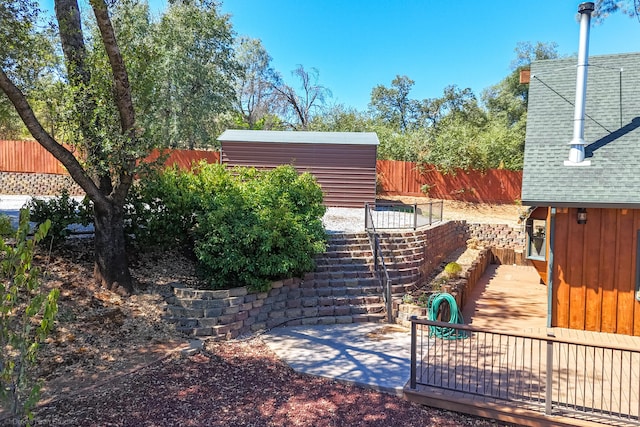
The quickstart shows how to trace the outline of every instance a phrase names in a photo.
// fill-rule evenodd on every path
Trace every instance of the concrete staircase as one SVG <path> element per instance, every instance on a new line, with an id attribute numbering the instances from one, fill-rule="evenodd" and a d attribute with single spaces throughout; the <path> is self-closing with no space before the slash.
<path id="1" fill-rule="evenodd" d="M 284 326 L 386 321 L 386 313 L 382 282 L 375 271 L 373 255 L 367 233 L 331 234 L 326 252 L 316 258 L 317 267 L 314 272 L 306 274 L 304 278 L 293 278 L 272 282 L 270 290 L 263 292 L 249 292 L 247 286 L 223 290 L 203 290 L 188 287 L 180 283 L 172 284 L 172 295 L 168 296 L 166 321 L 176 324 L 176 328 L 191 336 L 207 336 L 217 340 L 234 338 L 243 334 Z M 427 255 L 436 256 L 448 248 L 437 249 L 438 243 L 446 242 L 448 231 L 441 234 L 418 231 L 399 233 L 382 233 L 380 242 L 392 284 L 392 298 L 394 303 L 421 281 L 430 264 Z"/>
<path id="2" fill-rule="evenodd" d="M 318 317 L 336 316 L 336 323 L 347 322 L 349 315 L 353 322 L 368 322 L 384 320 L 385 314 L 382 286 L 374 270 L 372 254 L 366 233 L 332 234 L 328 241 L 327 251 L 316 257 L 316 268 L 314 272 L 305 274 L 301 289 L 304 298 L 317 298 Z"/>
<path id="3" fill-rule="evenodd" d="M 373 255 L 367 233 L 354 233 L 334 234 L 329 237 L 326 253 L 316 257 L 316 268 L 314 272 L 306 274 L 301 285 L 303 298 L 311 298 L 315 301 L 303 301 L 303 306 L 316 301 L 318 308 L 318 316 L 351 316 L 353 321 L 383 321 L 386 317 L 386 310 L 383 298 L 383 284 L 375 270 Z M 399 299 L 419 282 L 424 242 L 418 237 L 412 236 L 408 237 L 400 233 L 382 233 L 380 241 L 386 264 L 391 279 L 393 299 Z"/>

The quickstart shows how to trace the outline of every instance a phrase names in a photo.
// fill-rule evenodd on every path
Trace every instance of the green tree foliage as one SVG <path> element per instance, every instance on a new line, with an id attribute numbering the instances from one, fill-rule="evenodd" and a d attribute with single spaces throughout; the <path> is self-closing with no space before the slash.
<path id="1" fill-rule="evenodd" d="M 42 80 L 47 72 L 51 71 L 57 63 L 53 48 L 50 42 L 50 33 L 38 29 L 36 24 L 39 14 L 36 1 L 27 0 L 22 2 L 6 1 L 0 3 L 0 59 L 4 72 L 12 79 L 23 88 L 24 94 L 32 102 L 39 98 L 42 87 Z M 8 97 L 3 91 L 0 95 L 0 138 L 7 139 L 20 139 L 29 134 L 27 130 Z"/>
<path id="2" fill-rule="evenodd" d="M 149 19 L 148 7 L 145 0 L 92 0 L 84 23 L 77 0 L 54 0 L 59 46 L 50 49 L 50 33 L 43 30 L 34 1 L 6 0 L 0 6 L 0 87 L 15 109 L 33 137 L 59 160 L 93 203 L 95 232 L 96 282 L 124 293 L 134 292 L 127 264 L 124 230 L 124 203 L 138 168 L 136 160 L 144 157 L 152 145 L 193 146 L 197 144 L 212 144 L 221 129 L 219 115 L 231 109 L 235 94 L 233 83 L 238 67 L 233 55 L 233 36 L 228 18 L 219 14 L 217 3 L 209 0 L 173 1 L 159 23 Z M 31 95 L 38 76 L 47 76 L 43 97 L 54 102 L 34 101 Z M 60 61 L 47 61 L 54 52 L 64 54 L 64 67 L 53 69 Z M 49 126 L 48 120 L 59 120 L 63 126 Z M 71 150 L 64 143 L 75 146 Z"/>
<path id="3" fill-rule="evenodd" d="M 353 108 L 349 108 L 341 104 L 337 104 L 326 110 L 322 114 L 314 116 L 309 125 L 309 130 L 315 131 L 354 132 L 372 131 L 376 123 L 366 113 L 362 113 Z"/>
<path id="4" fill-rule="evenodd" d="M 377 151 L 378 158 L 409 161 L 418 161 L 420 153 L 424 150 L 427 139 L 425 129 L 418 128 L 401 133 L 395 126 L 389 126 L 380 119 L 373 117 L 369 114 L 360 112 L 352 108 L 347 108 L 342 105 L 335 105 L 323 114 L 314 117 L 308 130 L 319 131 L 358 132 L 376 132 L 380 142 Z"/>
<path id="5" fill-rule="evenodd" d="M 170 3 L 157 28 L 158 52 L 158 66 L 155 78 L 159 85 L 155 94 L 158 100 L 152 115 L 156 125 L 163 131 L 159 136 L 172 147 L 213 146 L 216 138 L 224 129 L 224 125 L 220 122 L 222 114 L 232 110 L 236 97 L 234 82 L 240 71 L 240 65 L 235 60 L 233 48 L 233 35 L 228 15 L 220 15 L 218 2 L 211 0 L 177 0 Z"/>
<path id="6" fill-rule="evenodd" d="M 451 172 L 457 169 L 473 169 L 504 168 L 516 170 L 522 169 L 528 95 L 528 86 L 519 82 L 520 71 L 528 68 L 531 61 L 558 58 L 556 43 L 526 43 L 518 43 L 515 50 L 516 58 L 512 64 L 513 70 L 503 81 L 483 91 L 481 104 L 471 89 L 458 87 L 454 85 L 447 86 L 440 97 L 417 100 L 409 95 L 415 81 L 406 76 L 397 76 L 391 83 L 390 87 L 379 85 L 372 90 L 368 118 L 357 122 L 361 130 L 377 131 L 380 142 L 377 158 L 423 162 L 435 165 L 439 170 Z M 353 123 L 354 113 L 348 114 L 344 111 L 337 111 L 323 120 L 317 120 L 324 125 L 323 129 L 332 130 L 331 126 L 340 127 L 342 122 Z"/>
<path id="7" fill-rule="evenodd" d="M 40 396 L 41 383 L 35 380 L 33 370 L 37 357 L 39 347 L 54 326 L 54 321 L 57 311 L 57 300 L 60 292 L 56 289 L 46 293 L 40 289 L 39 270 L 32 264 L 36 244 L 42 240 L 47 232 L 50 223 L 46 222 L 37 229 L 33 238 L 28 238 L 29 224 L 28 211 L 21 211 L 20 224 L 15 236 L 15 244 L 9 245 L 0 238 L 0 397 L 5 413 L 10 415 L 12 425 L 21 426 L 30 422 L 33 417 L 32 411 Z"/>
<path id="8" fill-rule="evenodd" d="M 636 0 L 595 0 L 595 10 L 593 15 L 597 23 L 601 23 L 606 19 L 608 15 L 619 11 L 631 17 L 637 17 L 640 21 L 640 3 Z"/>
<path id="9" fill-rule="evenodd" d="M 419 160 L 422 153 L 427 149 L 428 137 L 428 131 L 423 129 L 417 129 L 402 133 L 392 128 L 381 125 L 375 125 L 370 129 L 377 133 L 380 143 L 377 154 L 378 158 L 384 160 L 398 160 L 415 162 Z"/>
<path id="10" fill-rule="evenodd" d="M 138 130 L 152 146 L 188 148 L 215 146 L 215 139 L 225 126 L 226 116 L 232 109 L 236 99 L 234 81 L 240 73 L 240 66 L 234 57 L 232 28 L 228 17 L 219 13 L 219 3 L 207 0 L 170 2 L 167 9 L 159 19 L 152 17 L 146 0 L 121 0 L 113 4 L 112 13 L 116 35 L 128 68 L 138 121 Z M 108 70 L 106 53 L 97 44 L 91 50 L 96 67 L 101 70 Z M 93 40 L 99 40 L 99 29 L 93 24 Z M 103 80 L 108 81 L 106 72 Z"/>
<path id="11" fill-rule="evenodd" d="M 258 171 L 252 168 L 237 168 L 230 170 L 219 164 L 200 164 L 192 173 L 171 169 L 143 180 L 132 206 L 132 222 L 137 228 L 132 230 L 141 243 L 165 246 L 180 244 L 192 244 L 203 276 L 214 289 L 246 285 L 257 290 L 266 289 L 270 281 L 302 274 L 313 269 L 313 255 L 324 250 L 325 234 L 321 219 L 325 211 L 322 201 L 322 190 L 309 173 L 299 175 L 292 166 L 282 166 L 268 172 Z"/>
<path id="12" fill-rule="evenodd" d="M 419 103 L 415 100 L 409 99 L 409 94 L 415 82 L 406 76 L 398 76 L 391 83 L 391 87 L 388 88 L 382 85 L 375 86 L 371 93 L 371 100 L 369 107 L 374 117 L 380 120 L 386 125 L 402 133 L 406 132 L 415 126 L 416 121 L 419 108 Z"/>

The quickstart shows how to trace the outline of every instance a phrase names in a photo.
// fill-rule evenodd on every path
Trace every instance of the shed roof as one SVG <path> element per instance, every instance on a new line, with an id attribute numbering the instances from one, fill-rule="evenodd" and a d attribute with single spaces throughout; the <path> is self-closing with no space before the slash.
<path id="1" fill-rule="evenodd" d="M 528 205 L 547 206 L 605 207 L 640 207 L 640 53 L 589 57 L 584 140 L 589 144 L 585 147 L 586 159 L 591 162 L 590 166 L 565 166 L 572 137 L 576 78 L 576 58 L 533 62 L 531 70 L 522 190 L 522 202 Z"/>
<path id="2" fill-rule="evenodd" d="M 376 132 L 324 132 L 302 131 L 273 131 L 251 130 L 225 130 L 217 139 L 222 142 L 254 142 L 277 143 L 298 143 L 321 144 L 338 144 L 361 145 L 378 145 L 379 141 Z"/>

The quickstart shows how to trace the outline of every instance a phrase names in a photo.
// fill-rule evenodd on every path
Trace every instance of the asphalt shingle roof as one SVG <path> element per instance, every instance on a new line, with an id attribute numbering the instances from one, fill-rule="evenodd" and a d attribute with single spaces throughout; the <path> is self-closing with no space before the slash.
<path id="1" fill-rule="evenodd" d="M 574 58 L 533 62 L 531 70 L 522 190 L 522 200 L 525 205 L 546 206 L 608 207 L 640 207 L 640 53 L 590 56 L 588 69 L 585 128 L 584 138 L 587 143 L 585 160 L 591 161 L 591 166 L 565 166 L 573 133 L 573 125 L 577 60 Z"/>

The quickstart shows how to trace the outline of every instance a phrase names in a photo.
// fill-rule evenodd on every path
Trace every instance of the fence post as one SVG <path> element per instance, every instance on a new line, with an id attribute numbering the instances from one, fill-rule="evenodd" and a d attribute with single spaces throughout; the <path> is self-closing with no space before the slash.
<path id="1" fill-rule="evenodd" d="M 432 218 L 432 214 L 433 202 L 430 202 L 429 205 L 429 224 L 430 226 L 433 222 Z"/>
<path id="2" fill-rule="evenodd" d="M 444 202 L 442 200 L 440 203 L 440 216 L 439 221 L 443 221 L 443 206 Z"/>
<path id="3" fill-rule="evenodd" d="M 387 319 L 387 323 L 391 324 L 392 322 L 393 324 L 393 315 L 392 311 L 393 307 L 392 298 L 391 281 L 389 280 L 387 275 L 385 279 L 386 285 L 386 299 Z"/>
<path id="4" fill-rule="evenodd" d="M 418 318 L 414 315 L 410 317 L 411 325 L 411 355 L 410 378 L 410 388 L 415 390 L 417 386 L 417 377 L 416 373 L 417 369 L 417 354 L 416 356 L 417 348 L 417 327 L 415 321 Z"/>
<path id="5" fill-rule="evenodd" d="M 553 341 L 547 340 L 546 380 L 545 401 L 545 415 L 552 415 L 553 382 Z M 547 336 L 554 336 L 552 332 L 550 334 L 548 331 Z"/>
<path id="6" fill-rule="evenodd" d="M 365 230 L 368 230 L 369 228 L 368 224 L 369 208 L 369 204 L 367 203 L 365 203 L 365 220 L 364 222 L 365 226 Z"/>
<path id="7" fill-rule="evenodd" d="M 417 210 L 417 203 L 414 203 L 413 207 L 414 213 L 414 217 L 413 226 L 414 232 L 417 228 L 417 219 L 418 215 Z"/>

